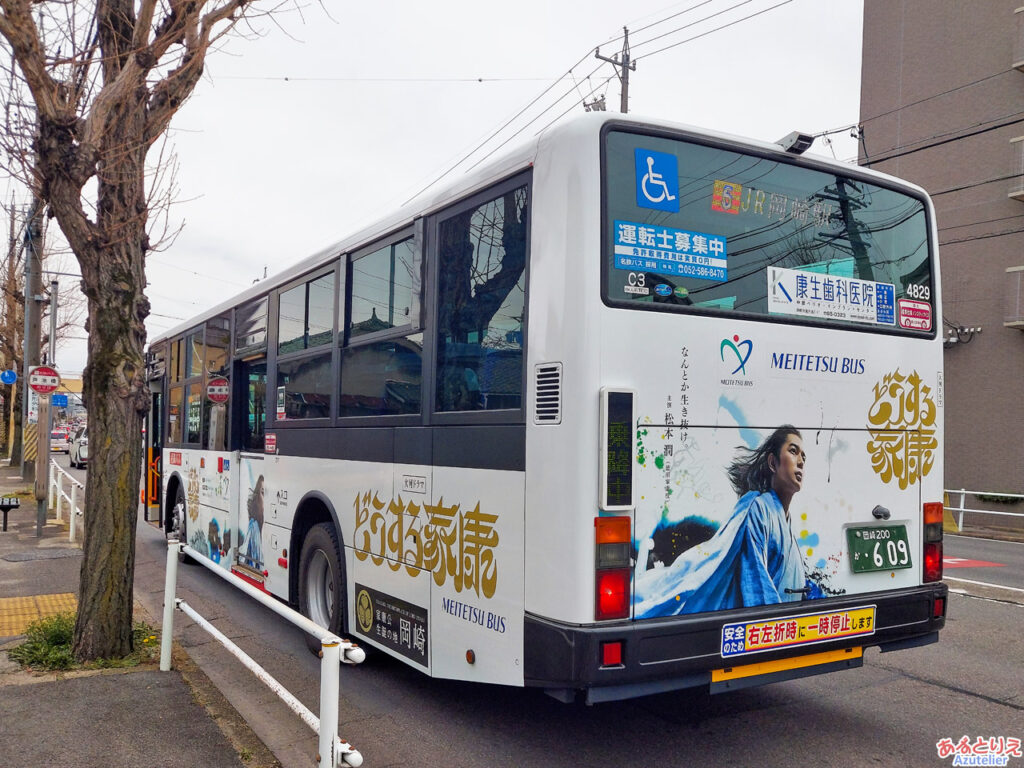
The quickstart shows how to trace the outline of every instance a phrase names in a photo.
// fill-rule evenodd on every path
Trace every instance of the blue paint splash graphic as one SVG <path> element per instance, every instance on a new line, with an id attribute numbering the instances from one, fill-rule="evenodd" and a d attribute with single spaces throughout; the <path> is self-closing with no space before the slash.
<path id="1" fill-rule="evenodd" d="M 722 395 L 719 399 L 719 408 L 724 410 L 736 421 L 737 425 L 742 425 L 746 422 L 746 416 L 737 404 Z M 739 426 L 739 433 L 741 438 L 750 450 L 755 450 L 760 444 L 760 439 L 757 433 L 753 430 L 743 426 Z"/>

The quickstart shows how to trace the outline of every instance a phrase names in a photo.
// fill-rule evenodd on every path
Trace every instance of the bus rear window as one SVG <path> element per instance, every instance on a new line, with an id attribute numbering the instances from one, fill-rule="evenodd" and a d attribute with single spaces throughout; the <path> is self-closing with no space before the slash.
<path id="1" fill-rule="evenodd" d="M 604 293 L 607 303 L 622 306 L 743 315 L 927 335 L 935 334 L 934 291 L 925 204 L 916 197 L 854 177 L 828 172 L 794 157 L 791 162 L 674 139 L 610 130 L 604 141 Z"/>

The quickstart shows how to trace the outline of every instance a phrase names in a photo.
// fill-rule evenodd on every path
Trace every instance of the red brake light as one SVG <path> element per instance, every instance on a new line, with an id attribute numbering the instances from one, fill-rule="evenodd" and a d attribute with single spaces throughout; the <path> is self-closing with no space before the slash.
<path id="1" fill-rule="evenodd" d="M 631 516 L 599 516 L 594 519 L 595 531 L 595 620 L 621 619 L 629 616 L 631 597 L 631 577 L 630 558 L 632 543 Z"/>
<path id="2" fill-rule="evenodd" d="M 924 570 L 923 579 L 924 583 L 941 581 L 943 574 L 943 548 L 942 541 L 935 542 L 926 542 L 924 546 Z"/>
<path id="3" fill-rule="evenodd" d="M 622 666 L 622 641 L 613 641 L 607 642 L 601 644 L 601 657 L 602 661 L 601 665 L 606 667 L 611 666 Z"/>
<path id="4" fill-rule="evenodd" d="M 630 585 L 631 569 L 625 568 L 596 570 L 596 584 L 595 620 L 619 619 L 628 617 L 630 602 Z"/>

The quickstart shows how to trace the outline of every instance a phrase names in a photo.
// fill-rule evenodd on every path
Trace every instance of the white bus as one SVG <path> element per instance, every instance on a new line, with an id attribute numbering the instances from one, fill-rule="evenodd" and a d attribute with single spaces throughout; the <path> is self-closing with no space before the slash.
<path id="1" fill-rule="evenodd" d="M 147 518 L 244 579 L 329 627 L 436 677 L 542 688 L 562 700 L 606 701 L 689 687 L 722 691 L 861 665 L 866 647 L 888 651 L 934 642 L 944 624 L 947 591 L 942 579 L 942 349 L 935 216 L 923 190 L 875 172 L 795 152 L 792 143 L 768 144 L 632 116 L 591 114 L 545 131 L 528 146 L 415 201 L 375 226 L 339 242 L 152 341 L 148 361 L 152 393 Z"/>

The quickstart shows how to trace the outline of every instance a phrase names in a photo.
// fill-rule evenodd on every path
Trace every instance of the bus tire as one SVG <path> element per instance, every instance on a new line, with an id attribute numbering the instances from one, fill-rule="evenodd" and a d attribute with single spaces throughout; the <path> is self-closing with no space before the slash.
<path id="1" fill-rule="evenodd" d="M 176 484 L 175 500 L 171 510 L 171 527 L 169 531 L 169 538 L 175 537 L 183 544 L 188 544 L 187 533 L 187 510 L 185 496 L 181 483 Z M 193 558 L 179 551 L 178 556 L 179 562 L 185 564 L 197 564 Z"/>
<path id="2" fill-rule="evenodd" d="M 345 600 L 345 589 L 337 534 L 332 523 L 320 523 L 311 528 L 303 542 L 301 551 L 298 582 L 299 592 L 299 609 L 302 614 L 335 635 L 341 635 Z M 320 639 L 305 633 L 306 642 L 312 653 L 319 654 L 322 646 Z"/>

